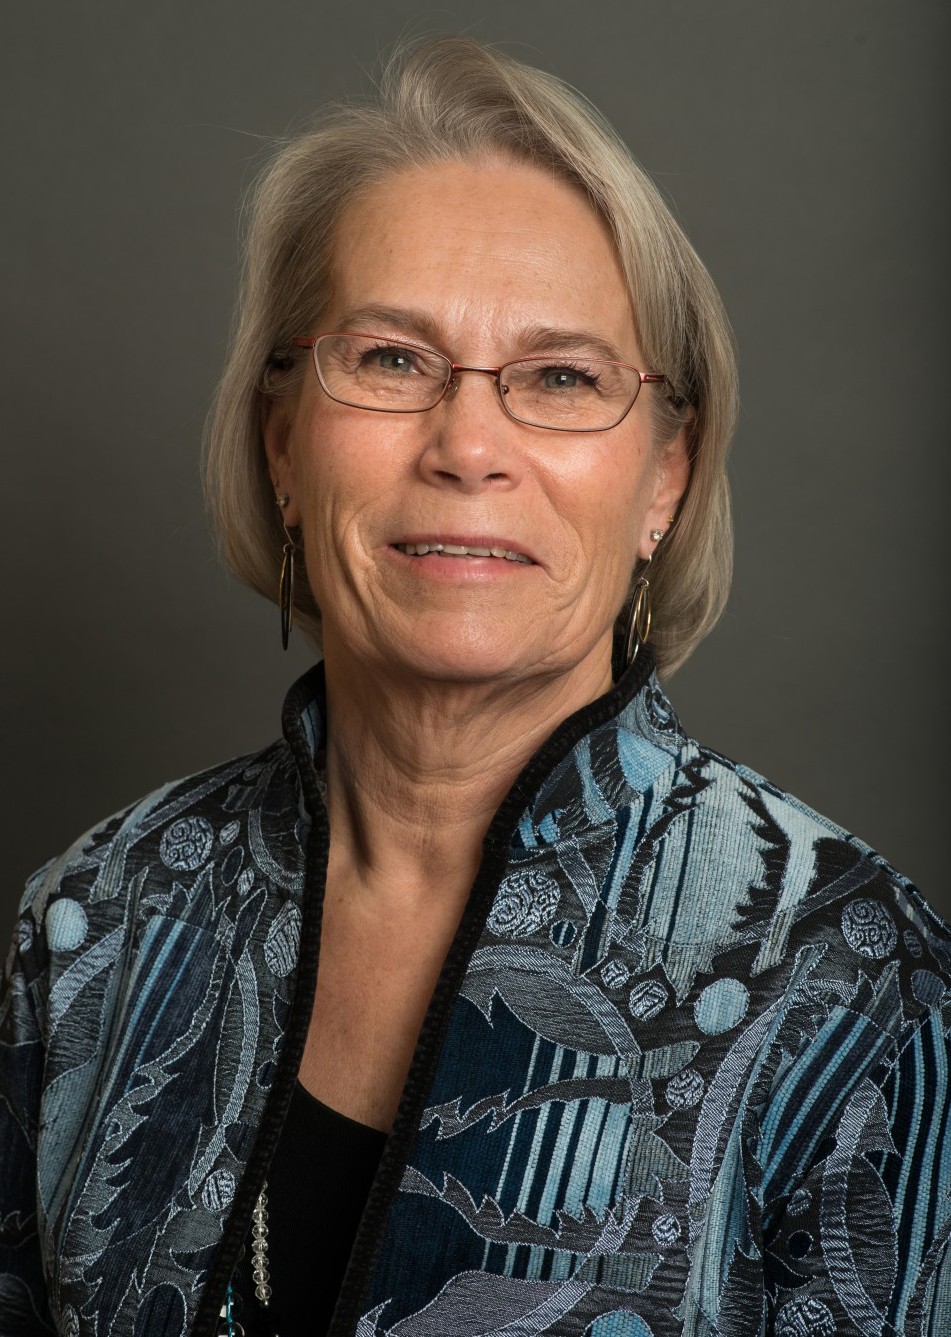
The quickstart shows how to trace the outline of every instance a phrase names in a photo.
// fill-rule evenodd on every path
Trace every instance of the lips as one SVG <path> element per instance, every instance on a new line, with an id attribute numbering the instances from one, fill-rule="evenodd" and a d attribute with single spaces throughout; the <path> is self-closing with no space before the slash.
<path id="1" fill-rule="evenodd" d="M 407 555 L 424 558 L 431 554 L 463 560 L 475 558 L 492 558 L 530 565 L 535 564 L 534 559 L 522 547 L 511 540 L 494 536 L 417 536 L 395 542 L 393 546 Z"/>

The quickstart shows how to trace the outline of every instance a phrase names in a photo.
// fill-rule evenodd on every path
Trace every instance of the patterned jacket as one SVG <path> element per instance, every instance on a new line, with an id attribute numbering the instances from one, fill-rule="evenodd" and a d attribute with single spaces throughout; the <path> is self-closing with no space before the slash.
<path id="1" fill-rule="evenodd" d="M 760 777 L 686 738 L 644 655 L 610 692 L 561 724 L 522 772 L 490 825 L 478 876 L 425 1019 L 402 1099 L 362 1220 L 332 1326 L 333 1337 L 581 1337 L 951 1334 L 951 1163 L 949 1057 L 951 936 L 914 888 L 866 846 Z M 210 1337 L 293 1091 L 315 988 L 329 828 L 313 761 L 323 739 L 321 668 L 293 687 L 284 710 L 284 742 L 162 789 L 94 830 L 30 881 L 7 967 L 0 1027 L 0 1334 L 15 1337 L 55 1330 L 70 1337 Z"/>

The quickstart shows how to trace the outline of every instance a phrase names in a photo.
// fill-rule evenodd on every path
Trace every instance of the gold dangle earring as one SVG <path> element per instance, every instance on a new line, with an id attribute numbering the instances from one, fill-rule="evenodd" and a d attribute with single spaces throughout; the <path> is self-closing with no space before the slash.
<path id="1" fill-rule="evenodd" d="M 625 662 L 628 667 L 634 663 L 641 648 L 649 638 L 652 622 L 650 583 L 646 573 L 653 559 L 653 552 L 647 556 L 645 565 L 633 588 L 630 608 L 627 617 L 625 641 Z M 664 537 L 663 531 L 655 528 L 650 531 L 650 538 L 656 544 Z"/>
<path id="2" fill-rule="evenodd" d="M 652 555 L 648 555 L 644 569 L 634 585 L 630 607 L 627 618 L 625 641 L 625 663 L 628 667 L 634 663 L 641 648 L 647 642 L 650 632 L 652 619 L 650 585 L 646 572 L 652 560 Z"/>
<path id="3" fill-rule="evenodd" d="M 293 626 L 294 596 L 294 574 L 296 546 L 283 518 L 283 513 L 291 498 L 286 494 L 278 494 L 276 501 L 282 512 L 282 524 L 287 540 L 283 547 L 283 554 L 279 582 L 279 602 L 281 621 L 281 635 L 283 650 L 288 650 L 289 636 Z"/>

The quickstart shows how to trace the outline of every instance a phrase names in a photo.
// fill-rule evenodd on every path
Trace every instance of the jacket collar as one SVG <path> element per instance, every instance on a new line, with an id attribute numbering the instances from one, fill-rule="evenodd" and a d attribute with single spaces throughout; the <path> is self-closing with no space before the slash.
<path id="1" fill-rule="evenodd" d="M 387 1233 L 390 1216 L 442 1058 L 443 1042 L 453 1009 L 484 936 L 489 915 L 512 869 L 552 857 L 551 846 L 590 835 L 593 827 L 617 823 L 623 807 L 672 764 L 684 741 L 677 719 L 657 683 L 652 656 L 644 650 L 605 694 L 564 719 L 524 766 L 497 811 L 483 840 L 481 862 L 422 1025 L 401 1100 L 363 1215 L 339 1298 L 332 1331 L 354 1332 L 364 1305 L 370 1278 Z M 326 810 L 322 804 L 314 761 L 327 736 L 323 668 L 319 664 L 291 688 L 284 709 L 284 730 L 300 775 L 303 799 L 313 819 L 308 862 L 312 877 L 320 854 L 320 840 L 329 841 Z M 303 1031 L 309 1012 L 319 934 L 319 890 L 315 882 L 313 895 L 304 897 L 298 996 L 309 1001 L 298 1008 L 289 1030 L 285 1068 L 294 1067 L 303 1046 Z M 320 878 L 326 865 L 325 844 Z"/>
<path id="2" fill-rule="evenodd" d="M 648 646 L 644 648 L 632 665 L 621 668 L 617 643 L 615 647 L 615 682 L 607 692 L 565 718 L 523 767 L 492 821 L 485 841 L 508 846 L 514 835 L 523 847 L 552 843 L 614 820 L 615 811 L 635 792 L 642 792 L 685 741 L 683 729 L 657 678 L 655 662 Z M 299 774 L 305 807 L 312 816 L 323 803 L 317 760 L 327 741 L 326 687 L 324 665 L 321 660 L 292 685 L 283 704 L 282 726 Z M 608 765 L 607 756 L 597 757 L 599 731 L 608 728 L 617 734 L 617 749 Z"/>

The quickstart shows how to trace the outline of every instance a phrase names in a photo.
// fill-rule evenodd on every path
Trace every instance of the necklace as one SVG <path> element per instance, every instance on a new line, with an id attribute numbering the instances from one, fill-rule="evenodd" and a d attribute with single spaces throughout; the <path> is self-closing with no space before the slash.
<path id="1" fill-rule="evenodd" d="M 255 1287 L 255 1295 L 264 1309 L 268 1308 L 271 1296 L 270 1275 L 268 1264 L 267 1183 L 265 1182 L 259 1195 L 252 1213 L 252 1276 Z"/>
<path id="2" fill-rule="evenodd" d="M 267 1311 L 272 1293 L 268 1260 L 268 1238 L 267 1185 L 266 1180 L 256 1201 L 252 1216 L 251 1242 L 252 1260 L 252 1276 L 255 1296 L 262 1308 Z M 234 1315 L 234 1293 L 233 1284 L 229 1282 L 227 1293 L 219 1314 L 220 1322 L 216 1337 L 245 1337 L 245 1328 Z M 272 1337 L 280 1337 L 275 1331 Z"/>

